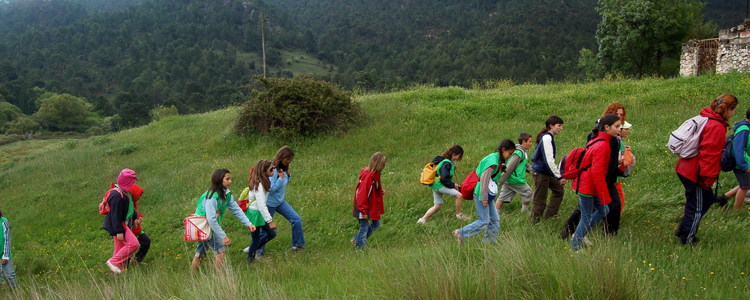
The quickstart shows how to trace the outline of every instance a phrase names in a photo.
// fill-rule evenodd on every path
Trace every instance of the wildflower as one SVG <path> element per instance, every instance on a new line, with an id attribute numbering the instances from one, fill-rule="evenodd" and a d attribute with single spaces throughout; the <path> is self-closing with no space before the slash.
<path id="1" fill-rule="evenodd" d="M 650 271 L 655 271 L 655 268 L 651 267 L 653 268 L 650 268 Z"/>
<path id="2" fill-rule="evenodd" d="M 714 275 L 715 274 L 712 270 L 710 273 L 710 275 Z"/>
<path id="3" fill-rule="evenodd" d="M 681 277 L 682 280 L 686 280 L 686 277 L 684 276 Z"/>

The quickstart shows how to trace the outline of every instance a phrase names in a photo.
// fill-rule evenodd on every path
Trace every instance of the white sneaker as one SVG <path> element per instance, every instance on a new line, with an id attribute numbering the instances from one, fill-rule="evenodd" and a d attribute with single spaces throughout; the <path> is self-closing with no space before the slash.
<path id="1" fill-rule="evenodd" d="M 249 247 L 247 247 L 242 250 L 244 253 L 249 253 Z"/>
<path id="2" fill-rule="evenodd" d="M 584 244 L 589 247 L 593 246 L 593 243 L 589 240 L 588 236 L 584 236 L 583 240 L 582 238 Z"/>
<path id="3" fill-rule="evenodd" d="M 107 260 L 106 263 L 106 264 L 111 271 L 116 274 L 121 274 L 122 272 L 122 270 L 118 267 L 114 265 Z"/>
<path id="4" fill-rule="evenodd" d="M 426 220 L 422 218 L 420 218 L 417 222 L 417 224 L 425 224 L 427 220 Z"/>
<path id="5" fill-rule="evenodd" d="M 460 214 L 456 214 L 456 218 L 460 220 L 468 220 L 469 218 L 468 216 L 462 213 L 458 213 Z"/>

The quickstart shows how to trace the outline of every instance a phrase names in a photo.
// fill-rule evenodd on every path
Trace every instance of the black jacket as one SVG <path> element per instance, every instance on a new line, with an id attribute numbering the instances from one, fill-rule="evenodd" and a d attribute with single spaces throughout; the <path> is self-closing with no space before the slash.
<path id="1" fill-rule="evenodd" d="M 109 193 L 108 202 L 111 210 L 105 217 L 102 227 L 105 230 L 112 236 L 116 235 L 120 233 L 125 233 L 125 228 L 123 224 L 126 220 L 129 207 L 129 202 L 130 200 L 126 191 L 123 197 L 116 188 Z"/>

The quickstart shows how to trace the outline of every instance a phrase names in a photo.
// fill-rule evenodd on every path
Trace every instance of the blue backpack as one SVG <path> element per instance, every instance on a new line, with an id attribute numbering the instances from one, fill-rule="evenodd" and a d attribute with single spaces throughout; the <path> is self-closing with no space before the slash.
<path id="1" fill-rule="evenodd" d="M 739 126 L 734 133 L 727 136 L 726 141 L 725 147 L 722 152 L 722 155 L 720 161 L 721 171 L 728 172 L 734 170 L 736 167 L 736 161 L 733 152 L 733 142 L 734 136 L 738 133 L 742 131 L 750 130 L 747 125 Z"/>

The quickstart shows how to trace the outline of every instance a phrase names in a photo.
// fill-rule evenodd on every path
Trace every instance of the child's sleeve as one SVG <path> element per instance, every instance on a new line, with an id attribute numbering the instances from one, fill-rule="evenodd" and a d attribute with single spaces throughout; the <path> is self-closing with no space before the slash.
<path id="1" fill-rule="evenodd" d="M 371 177 L 363 174 L 359 176 L 359 183 L 357 189 L 355 193 L 355 203 L 359 212 L 366 214 L 369 210 L 369 196 L 372 191 L 373 185 L 373 181 Z"/>
<path id="2" fill-rule="evenodd" d="M 213 234 L 216 234 L 220 239 L 224 239 L 226 236 L 226 234 L 221 227 L 218 222 L 218 216 L 216 212 L 217 200 L 214 198 L 208 198 L 203 201 L 204 207 L 206 214 L 207 221 L 209 225 L 212 230 Z"/>
<path id="3" fill-rule="evenodd" d="M 512 173 L 513 173 L 520 163 L 521 160 L 520 157 L 514 154 L 515 155 L 511 155 L 511 157 L 508 161 L 506 165 L 506 169 L 501 176 L 498 182 L 498 187 L 500 187 L 505 183 Z"/>
<path id="4" fill-rule="evenodd" d="M 7 220 L 4 220 L 2 224 L 2 228 L 4 237 L 4 241 L 2 259 L 6 260 L 10 260 L 11 246 L 10 248 L 11 242 L 11 238 L 10 233 L 9 224 Z"/>

